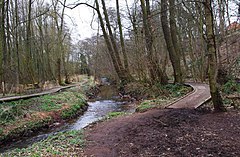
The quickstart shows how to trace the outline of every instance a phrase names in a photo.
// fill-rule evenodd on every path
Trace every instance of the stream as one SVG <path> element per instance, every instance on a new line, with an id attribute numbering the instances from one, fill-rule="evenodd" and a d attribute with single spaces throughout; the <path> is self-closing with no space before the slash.
<path id="1" fill-rule="evenodd" d="M 124 101 L 119 98 L 116 88 L 112 86 L 106 86 L 108 85 L 100 87 L 101 91 L 98 96 L 98 97 L 88 102 L 89 105 L 87 110 L 84 114 L 73 120 L 71 120 L 62 125 L 61 126 L 52 128 L 46 131 L 37 133 L 37 135 L 19 140 L 3 148 L 0 148 L 0 153 L 6 152 L 16 148 L 25 148 L 37 142 L 45 139 L 51 135 L 58 134 L 56 133 L 71 130 L 79 130 L 87 126 L 92 123 L 100 120 L 104 118 L 108 113 L 113 112 L 122 112 L 131 113 L 135 112 L 135 105 L 132 103 L 127 102 L 129 101 Z"/>

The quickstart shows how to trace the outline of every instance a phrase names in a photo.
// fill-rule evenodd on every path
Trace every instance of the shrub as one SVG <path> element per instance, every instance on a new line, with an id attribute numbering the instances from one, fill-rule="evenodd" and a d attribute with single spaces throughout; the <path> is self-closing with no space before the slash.
<path id="1" fill-rule="evenodd" d="M 225 84 L 223 86 L 222 91 L 227 94 L 230 94 L 236 92 L 240 92 L 240 84 L 238 83 L 234 80 L 230 80 Z"/>

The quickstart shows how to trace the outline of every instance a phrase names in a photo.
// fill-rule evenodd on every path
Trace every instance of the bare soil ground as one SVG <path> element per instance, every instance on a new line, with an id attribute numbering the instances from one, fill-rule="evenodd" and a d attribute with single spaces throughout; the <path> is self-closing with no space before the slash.
<path id="1" fill-rule="evenodd" d="M 143 113 L 136 113 L 132 115 L 117 118 L 90 126 L 86 128 L 85 135 L 88 141 L 84 153 L 86 156 L 107 157 L 129 157 L 152 156 L 171 157 L 190 156 L 199 157 L 214 156 L 233 157 L 240 156 L 240 111 L 233 110 L 225 113 L 216 113 L 199 111 L 187 109 L 153 109 Z"/>

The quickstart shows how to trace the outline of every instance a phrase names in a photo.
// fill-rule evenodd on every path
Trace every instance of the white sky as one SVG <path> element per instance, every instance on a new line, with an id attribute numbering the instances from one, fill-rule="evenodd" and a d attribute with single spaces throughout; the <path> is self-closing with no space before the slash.
<path id="1" fill-rule="evenodd" d="M 67 8 L 65 13 L 69 16 L 64 17 L 69 26 L 71 30 L 73 41 L 81 40 L 82 39 L 89 38 L 92 36 L 97 34 L 97 27 L 98 27 L 96 22 L 93 23 L 93 28 L 90 27 L 92 20 L 93 14 L 93 10 L 90 8 L 84 5 L 81 5 L 72 10 Z M 67 4 L 73 4 L 79 2 L 86 2 L 89 4 L 93 4 L 93 1 L 95 0 L 67 0 Z M 115 0 L 105 0 L 107 7 L 115 7 Z M 119 0 L 120 4 L 120 9 L 126 9 L 126 7 L 125 0 Z M 230 5 L 230 10 L 235 11 L 237 10 L 236 6 L 232 5 Z M 131 6 L 134 1 L 135 0 L 127 0 L 129 7 Z M 231 21 L 236 21 L 237 19 L 236 15 L 233 15 L 231 19 Z M 70 20 L 69 15 L 72 19 L 72 21 Z M 75 24 L 75 28 L 74 26 Z"/>
<path id="2" fill-rule="evenodd" d="M 84 5 L 80 5 L 74 9 L 66 9 L 65 14 L 69 15 L 65 17 L 65 19 L 72 30 L 73 38 L 80 40 L 79 39 L 91 38 L 90 37 L 97 34 L 97 30 L 98 26 L 96 22 L 93 22 L 92 27 L 91 26 L 92 19 L 93 15 L 93 9 L 90 8 Z M 105 0 L 107 7 L 115 7 L 115 1 L 111 0 Z M 119 0 L 120 5 L 120 9 L 125 8 L 126 8 L 125 0 Z M 73 4 L 76 2 L 84 2 L 84 0 L 76 1 L 78 0 L 67 0 L 67 4 Z M 130 7 L 133 2 L 135 0 L 127 0 Z M 93 0 L 85 0 L 89 4 L 93 4 Z M 76 25 L 75 30 L 73 27 L 73 23 Z M 67 17 L 69 16 L 71 17 L 73 21 L 73 22 L 70 19 L 71 18 Z M 96 14 L 95 17 L 97 16 Z"/>
<path id="3" fill-rule="evenodd" d="M 66 14 L 72 18 L 72 19 L 66 16 L 65 18 L 70 28 L 72 28 L 72 33 L 74 37 L 75 38 L 82 39 L 91 37 L 96 30 L 95 31 L 91 28 L 90 24 L 92 19 L 93 14 L 93 10 L 91 8 L 84 6 L 86 5 L 81 5 L 76 8 L 71 10 L 72 9 L 66 9 Z M 68 0 L 67 3 L 69 4 L 71 4 L 76 1 L 73 0 Z M 76 26 L 76 28 L 74 30 L 73 25 L 77 25 Z M 97 26 L 95 26 L 95 29 L 97 29 Z M 74 21 L 74 24 L 73 23 Z"/>

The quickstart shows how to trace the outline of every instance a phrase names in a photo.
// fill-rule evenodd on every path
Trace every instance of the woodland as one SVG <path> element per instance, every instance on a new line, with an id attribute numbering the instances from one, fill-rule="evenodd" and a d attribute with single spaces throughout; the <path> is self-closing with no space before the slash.
<path id="1" fill-rule="evenodd" d="M 128 89 L 134 86 L 132 90 L 135 94 L 142 87 L 152 89 L 163 89 L 176 94 L 180 89 L 179 96 L 190 91 L 187 87 L 182 87 L 185 82 L 198 82 L 208 84 L 210 88 L 211 101 L 210 105 L 217 114 L 227 110 L 226 104 L 239 109 L 240 90 L 240 2 L 236 0 L 201 0 L 195 1 L 171 0 L 80 0 L 71 2 L 67 0 L 0 0 L 0 90 L 2 97 L 14 96 L 42 91 L 58 86 L 66 86 L 74 82 L 82 81 L 81 89 L 56 95 L 43 97 L 25 102 L 20 102 L 15 104 L 29 109 L 34 106 L 40 111 L 48 111 L 46 115 L 38 113 L 40 117 L 48 118 L 48 116 L 58 117 L 74 117 L 80 108 L 81 113 L 85 111 L 87 106 L 84 95 L 89 96 L 94 88 L 92 86 L 103 78 L 116 85 L 121 96 L 127 95 Z M 158 132 L 153 128 L 148 132 L 147 124 L 156 126 L 155 115 L 164 119 L 157 120 L 159 127 L 168 133 L 168 128 L 177 126 L 179 130 L 170 130 L 178 134 L 182 134 L 181 129 L 191 128 L 196 119 L 200 119 L 199 130 L 211 126 L 218 131 L 219 127 L 216 123 L 208 126 L 208 122 L 216 121 L 225 126 L 223 130 L 235 125 L 233 131 L 237 131 L 239 116 L 239 111 L 234 112 L 230 115 L 219 115 L 211 117 L 190 111 L 183 110 L 170 112 L 162 110 L 158 114 L 153 110 L 150 115 L 144 114 L 146 122 L 137 115 L 133 118 L 127 118 L 126 122 L 131 122 L 121 130 L 115 128 L 124 123 L 124 119 L 118 119 L 116 123 L 110 121 L 109 126 L 102 124 L 102 131 L 110 131 L 109 136 L 114 139 L 125 137 L 128 132 L 133 134 L 142 129 L 151 137 L 150 132 L 166 138 L 164 132 Z M 96 33 L 90 38 L 76 40 L 69 24 L 70 15 L 65 14 L 67 10 L 80 10 L 84 7 L 91 8 L 93 13 L 92 22 L 88 26 L 97 25 Z M 54 136 L 62 144 L 61 138 L 67 138 L 73 145 L 79 142 L 77 146 L 82 145 L 82 132 L 74 131 Z M 238 150 L 239 146 L 232 140 L 232 147 L 227 147 L 226 152 L 232 152 L 234 156 L 240 154 Z M 63 103 L 56 108 L 49 105 L 37 108 L 36 103 L 48 104 L 52 100 Z M 128 127 L 133 129 L 130 125 L 132 121 L 138 124 L 146 124 L 140 129 L 128 131 Z M 87 129 L 92 135 L 86 136 L 91 140 L 95 138 L 101 140 L 93 131 L 101 131 L 101 129 Z M 129 146 L 119 143 L 119 149 L 129 149 L 133 147 L 134 140 Z M 139 156 L 148 154 L 139 150 L 135 153 L 133 149 L 132 156 Z M 1 139 L 1 134 L 7 132 L 0 128 L 0 146 L 7 136 Z M 194 156 L 197 154 L 188 154 L 191 150 L 183 152 L 183 156 Z M 111 135 L 111 129 L 106 129 L 111 126 L 113 132 L 119 131 L 118 136 Z M 45 121 L 40 121 L 33 126 L 48 123 L 52 119 Z M 150 152 L 162 153 L 160 149 L 156 150 L 151 146 Z M 204 145 L 204 141 L 194 138 L 192 143 L 199 142 Z M 76 153 L 81 154 L 81 150 L 70 149 L 70 152 Z M 224 138 L 225 133 L 221 133 L 215 141 L 220 141 L 220 137 Z M 31 118 L 28 113 L 23 113 L 25 119 Z M 227 132 L 226 138 L 232 137 L 231 133 Z M 109 140 L 109 147 L 114 145 L 113 141 Z M 199 133 L 194 129 L 195 138 Z M 220 149 L 222 145 L 216 145 L 216 149 Z M 186 119 L 185 114 L 189 116 L 191 120 Z M 6 124 L 0 121 L 0 127 Z M 179 142 L 183 147 L 187 144 Z M 82 104 L 77 104 L 80 98 Z M 59 152 L 65 152 L 61 147 Z M 160 145 L 159 140 L 154 143 Z M 138 148 L 145 148 L 144 144 Z M 79 77 L 85 74 L 84 79 Z M 54 109 L 62 114 L 55 113 Z M 170 146 L 175 146 L 173 141 Z M 4 116 L 0 112 L 0 118 Z M 70 99 L 71 105 L 67 104 Z M 201 154 L 206 155 L 207 151 Z M 180 123 L 175 124 L 175 120 Z M 124 156 L 124 152 L 119 152 Z"/>
<path id="2" fill-rule="evenodd" d="M 219 82 L 223 84 L 232 79 L 239 78 L 239 44 L 237 39 L 239 38 L 239 2 L 232 0 L 220 0 L 214 1 L 210 0 L 202 1 L 181 1 L 175 0 L 163 1 L 153 1 L 145 0 L 131 2 L 125 1 L 124 11 L 119 5 L 119 1 L 115 1 L 115 7 L 108 7 L 103 0 L 86 3 L 81 1 L 68 5 L 66 0 L 61 1 L 55 0 L 46 2 L 42 0 L 31 0 L 27 1 L 23 0 L 2 0 L 0 4 L 1 8 L 0 16 L 1 24 L 0 28 L 1 36 L 0 48 L 1 52 L 0 72 L 2 85 L 1 88 L 3 95 L 6 93 L 20 93 L 26 88 L 43 88 L 47 81 L 57 84 L 71 83 L 70 77 L 79 74 L 87 73 L 96 77 L 106 77 L 119 81 L 123 87 L 126 83 L 134 81 L 146 82 L 152 85 L 157 83 L 164 84 L 171 80 L 175 83 L 182 83 L 188 79 L 203 82 L 209 80 L 212 96 L 216 109 L 220 110 L 222 105 L 218 87 Z M 91 7 L 95 13 L 93 19 L 99 26 L 97 35 L 87 39 L 74 42 L 71 37 L 71 33 L 65 21 L 66 17 L 65 13 L 66 9 L 81 9 L 81 7 Z M 230 21 L 233 16 L 238 20 L 234 22 Z M 124 26 L 127 21 L 130 27 L 126 28 Z"/>

